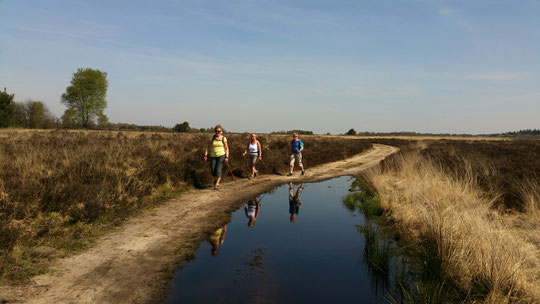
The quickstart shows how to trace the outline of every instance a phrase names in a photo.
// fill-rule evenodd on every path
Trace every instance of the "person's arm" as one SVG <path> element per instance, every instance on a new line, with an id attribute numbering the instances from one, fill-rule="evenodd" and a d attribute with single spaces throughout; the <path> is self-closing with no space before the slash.
<path id="1" fill-rule="evenodd" d="M 249 147 L 250 144 L 249 141 L 242 156 L 245 156 L 247 154 Z"/>
<path id="2" fill-rule="evenodd" d="M 257 141 L 257 143 L 259 154 L 259 159 L 262 159 L 262 149 L 259 141 Z"/>
<path id="3" fill-rule="evenodd" d="M 227 226 L 225 225 L 222 230 L 222 231 L 220 239 L 220 243 L 223 242 L 227 231 Z"/>
<path id="4" fill-rule="evenodd" d="M 303 150 L 304 146 L 303 147 L 303 143 L 299 138 L 299 152 L 300 154 Z"/>
<path id="5" fill-rule="evenodd" d="M 260 206 L 261 205 L 257 204 L 256 211 L 254 219 L 258 219 L 257 218 L 259 214 Z"/>
<path id="6" fill-rule="evenodd" d="M 246 208 L 245 204 L 243 204 L 243 208 L 245 212 L 246 217 L 249 217 L 247 211 L 247 206 Z"/>
<path id="7" fill-rule="evenodd" d="M 208 152 L 210 144 L 208 143 L 207 143 L 204 154 L 204 159 L 206 162 L 207 158 Z"/>
<path id="8" fill-rule="evenodd" d="M 229 150 L 227 141 L 226 138 L 223 142 L 225 151 L 225 162 L 228 163 L 229 159 Z"/>

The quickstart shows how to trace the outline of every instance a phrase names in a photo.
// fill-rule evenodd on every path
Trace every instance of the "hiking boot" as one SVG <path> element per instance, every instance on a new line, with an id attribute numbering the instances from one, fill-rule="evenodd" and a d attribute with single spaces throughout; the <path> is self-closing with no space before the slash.
<path id="1" fill-rule="evenodd" d="M 292 173 L 288 173 L 287 176 L 292 176 Z"/>
<path id="2" fill-rule="evenodd" d="M 255 170 L 253 177 L 256 177 L 258 172 L 259 171 Z"/>
<path id="3" fill-rule="evenodd" d="M 248 176 L 248 180 L 250 180 L 255 176 Z"/>
<path id="4" fill-rule="evenodd" d="M 301 175 L 305 175 L 305 170 L 302 170 Z"/>

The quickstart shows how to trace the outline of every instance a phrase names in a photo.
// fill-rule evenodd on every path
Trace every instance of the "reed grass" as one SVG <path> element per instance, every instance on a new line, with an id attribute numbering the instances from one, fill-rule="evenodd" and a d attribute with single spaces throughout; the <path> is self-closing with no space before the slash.
<path id="1" fill-rule="evenodd" d="M 385 213 L 401 237 L 416 245 L 416 255 L 420 256 L 422 281 L 414 298 L 423 303 L 441 303 L 443 286 L 458 291 L 460 301 L 479 303 L 538 303 L 540 299 L 540 217 L 539 184 L 537 178 L 519 185 L 524 210 L 509 209 L 497 203 L 502 194 L 486 185 L 485 180 L 496 179 L 497 170 L 491 170 L 490 163 L 484 159 L 463 158 L 461 162 L 454 162 L 456 174 L 452 174 L 440 159 L 423 155 L 420 148 L 398 155 L 384 165 L 369 172 L 365 177 L 374 188 Z M 483 177 L 479 169 L 485 168 Z"/>

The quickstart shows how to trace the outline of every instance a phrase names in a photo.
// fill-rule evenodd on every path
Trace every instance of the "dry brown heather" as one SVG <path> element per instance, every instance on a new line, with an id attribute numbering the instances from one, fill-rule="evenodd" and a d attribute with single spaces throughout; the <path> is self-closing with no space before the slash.
<path id="1" fill-rule="evenodd" d="M 41 267 L 35 263 L 43 256 L 56 256 L 82 249 L 90 238 L 104 229 L 118 223 L 138 210 L 148 207 L 169 197 L 180 190 L 191 187 L 202 188 L 206 183 L 205 165 L 203 155 L 205 144 L 211 139 L 211 134 L 199 134 L 61 131 L 21 132 L 11 130 L 0 134 L 0 280 L 20 281 L 39 272 Z M 331 138 L 323 136 L 300 136 L 306 146 L 304 156 L 307 168 L 321 164 L 349 157 L 371 147 L 370 141 L 355 139 Z M 258 168 L 261 173 L 279 173 L 287 170 L 291 136 L 279 135 L 259 135 L 263 150 L 263 161 Z M 249 139 L 249 134 L 226 134 L 231 148 L 231 165 L 237 177 L 247 176 L 247 165 L 241 155 Z"/>
<path id="2" fill-rule="evenodd" d="M 413 143 L 399 142 L 392 143 L 403 147 L 402 152 L 389 158 L 377 169 L 369 173 L 367 177 L 374 187 L 383 206 L 402 237 L 414 244 L 432 244 L 436 246 L 435 253 L 442 263 L 439 277 L 466 302 L 497 303 L 538 303 L 540 299 L 540 183 L 538 178 L 540 141 L 515 141 L 496 143 L 477 143 L 434 141 Z"/>

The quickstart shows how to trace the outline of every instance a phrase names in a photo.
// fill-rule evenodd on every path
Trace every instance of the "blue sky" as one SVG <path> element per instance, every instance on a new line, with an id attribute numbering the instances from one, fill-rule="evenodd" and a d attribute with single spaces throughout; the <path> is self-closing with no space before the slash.
<path id="1" fill-rule="evenodd" d="M 78 67 L 91 67 L 107 72 L 109 81 L 107 114 L 110 121 L 171 126 L 188 120 L 193 127 L 208 127 L 221 123 L 227 130 L 264 132 L 294 129 L 312 130 L 319 133 L 342 133 L 353 127 L 356 131 L 403 131 L 469 133 L 487 133 L 540 127 L 540 0 L 500 1 L 379 0 L 375 1 L 287 1 L 261 0 L 217 1 L 30 1 L 0 0 L 0 86 L 8 88 L 19 102 L 28 99 L 43 100 L 58 117 L 66 110 L 59 99 Z"/>

